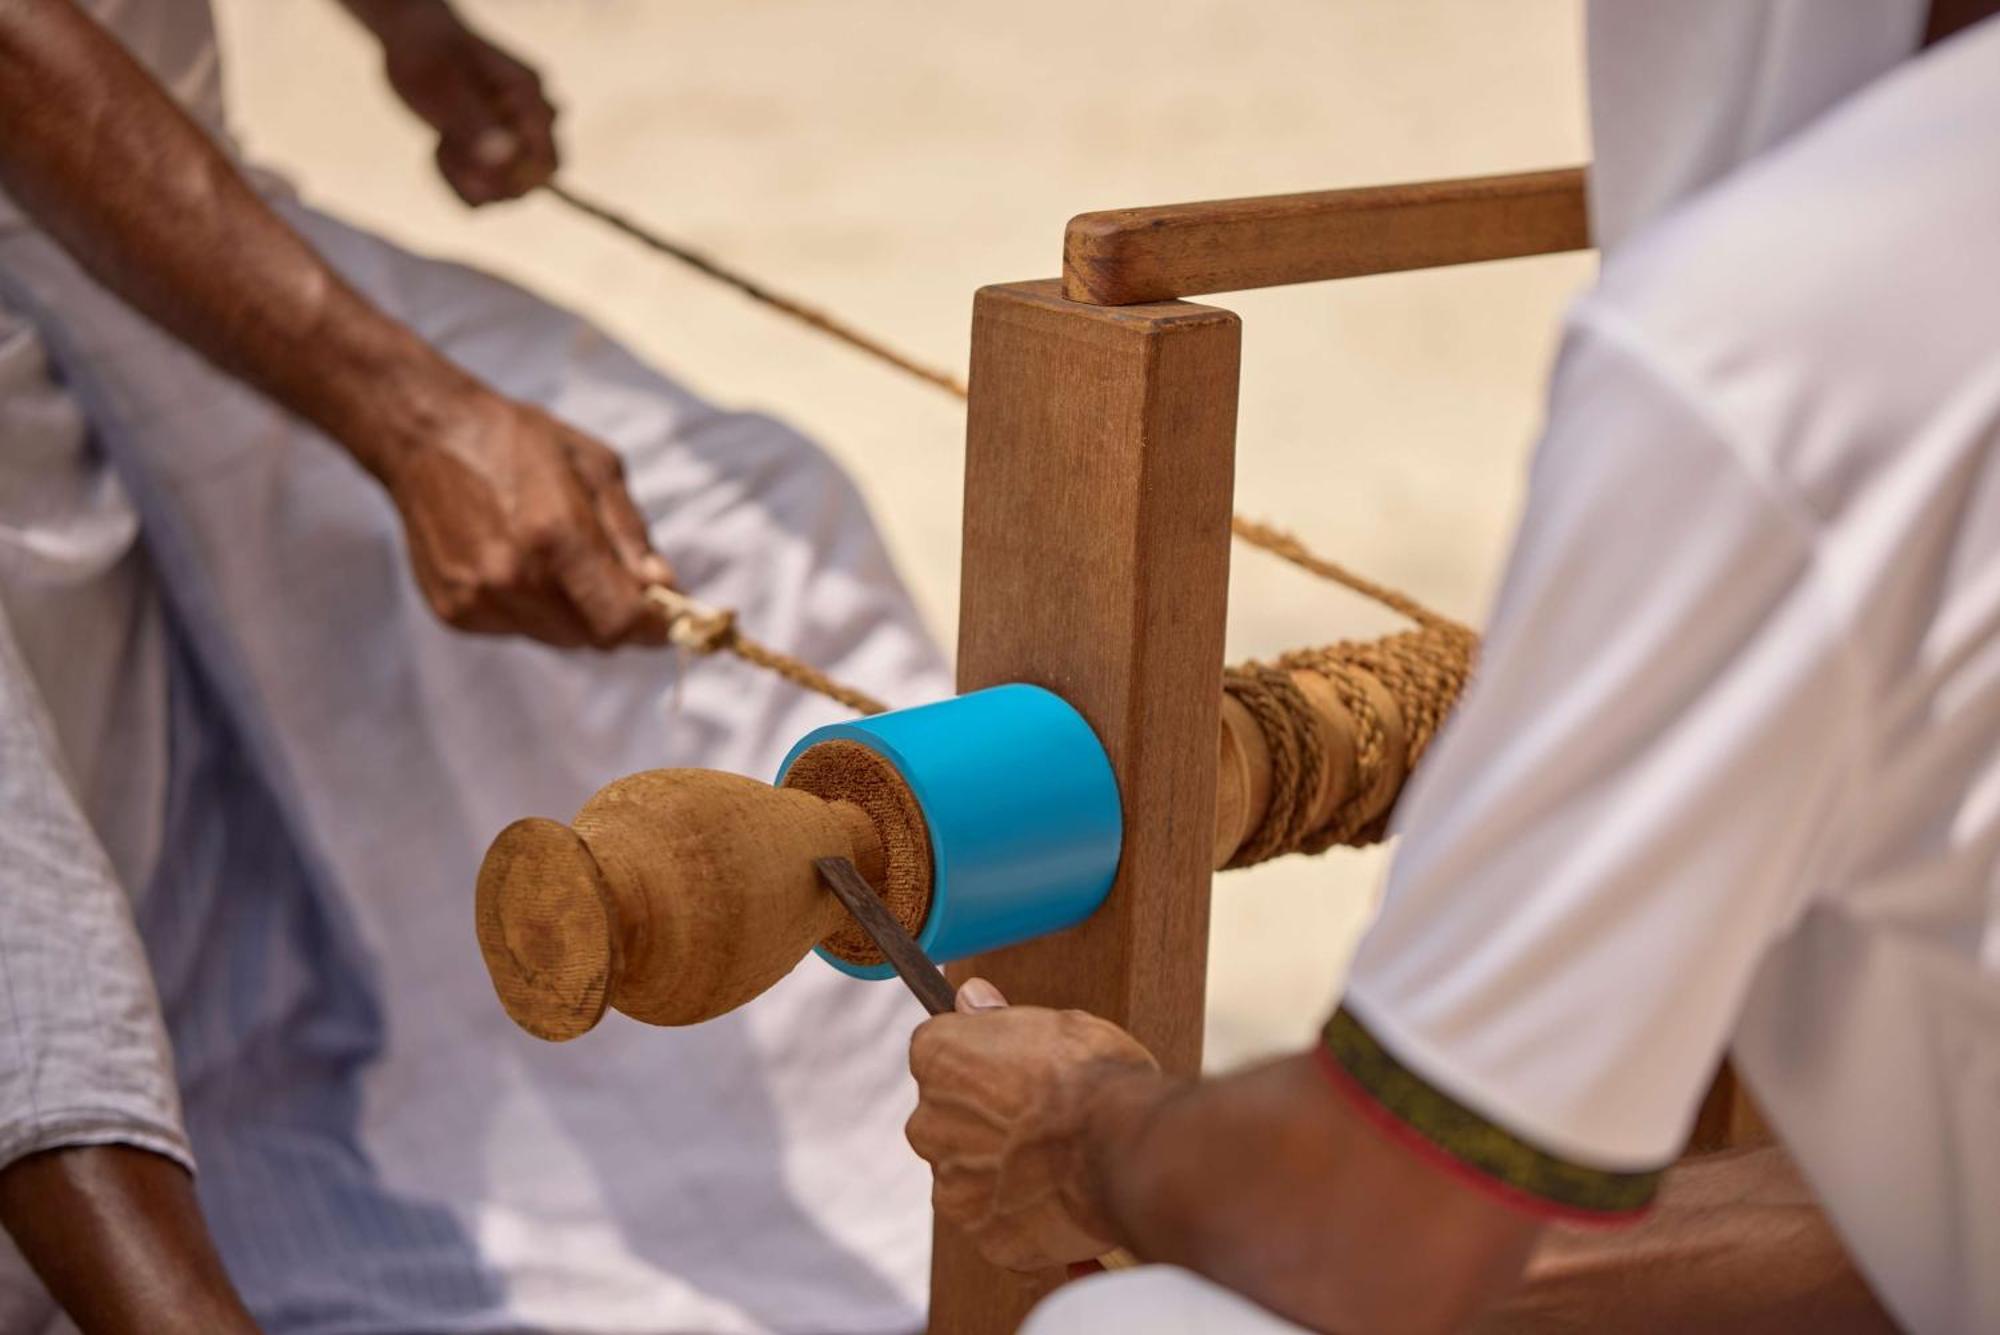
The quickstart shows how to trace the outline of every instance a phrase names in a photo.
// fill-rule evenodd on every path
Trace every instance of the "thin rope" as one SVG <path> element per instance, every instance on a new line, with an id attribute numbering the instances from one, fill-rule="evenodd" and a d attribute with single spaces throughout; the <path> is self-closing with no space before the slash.
<path id="1" fill-rule="evenodd" d="M 724 651 L 748 663 L 770 671 L 804 689 L 833 700 L 865 716 L 887 712 L 886 704 L 855 688 L 838 683 L 816 667 L 744 635 L 736 625 L 734 611 L 707 606 L 665 585 L 648 585 L 644 595 L 667 613 L 671 642 L 689 652 L 705 656 Z"/>
<path id="2" fill-rule="evenodd" d="M 964 401 L 968 389 L 956 376 L 913 360 L 842 321 L 804 303 L 775 292 L 755 280 L 734 271 L 695 250 L 636 223 L 615 210 L 579 195 L 562 183 L 551 181 L 542 188 L 569 206 L 604 223 L 650 249 L 674 259 L 768 307 L 781 312 Z"/>
<path id="3" fill-rule="evenodd" d="M 950 373 L 907 356 L 841 320 L 796 299 L 775 292 L 762 283 L 595 200 L 582 196 L 566 185 L 551 180 L 542 189 L 575 210 L 605 224 L 651 250 L 674 259 L 768 307 L 804 323 L 911 376 L 943 390 L 962 401 L 969 397 L 965 383 Z M 1360 576 L 1312 552 L 1298 538 L 1279 529 L 1238 515 L 1232 518 L 1232 531 L 1238 539 L 1400 612 L 1422 625 L 1444 620 L 1404 595 Z"/>
<path id="4" fill-rule="evenodd" d="M 1339 564 L 1317 555 L 1295 536 L 1271 525 L 1235 514 L 1232 518 L 1232 531 L 1239 539 L 1402 614 L 1420 626 L 1455 625 L 1451 620 L 1432 611 L 1407 595 L 1358 574 Z"/>
<path id="5" fill-rule="evenodd" d="M 1377 583 L 1313 552 L 1293 534 L 1236 514 L 1230 523 L 1234 537 L 1408 617 L 1419 630 L 1367 643 L 1347 643 L 1284 654 L 1275 668 L 1255 663 L 1226 670 L 1224 686 L 1257 720 L 1273 760 L 1272 798 L 1264 819 L 1229 864 L 1236 867 L 1294 851 L 1317 852 L 1336 843 L 1366 843 L 1382 838 L 1388 812 L 1370 818 L 1365 807 L 1381 787 L 1387 762 L 1387 728 L 1360 676 L 1373 676 L 1401 709 L 1406 738 L 1405 765 L 1413 766 L 1462 690 L 1478 641 L 1473 632 L 1393 588 Z M 955 375 L 912 358 L 822 311 L 786 295 L 553 180 L 543 187 L 554 198 L 641 244 L 917 379 L 965 401 L 968 387 Z M 696 654 L 728 653 L 865 715 L 885 712 L 885 704 L 741 633 L 731 610 L 712 608 L 661 584 L 645 591 L 668 615 L 672 642 Z M 1318 714 L 1287 673 L 1301 667 L 1323 675 L 1353 719 L 1356 769 L 1353 791 L 1327 821 L 1314 828 L 1310 819 L 1326 765 L 1317 736 Z"/>

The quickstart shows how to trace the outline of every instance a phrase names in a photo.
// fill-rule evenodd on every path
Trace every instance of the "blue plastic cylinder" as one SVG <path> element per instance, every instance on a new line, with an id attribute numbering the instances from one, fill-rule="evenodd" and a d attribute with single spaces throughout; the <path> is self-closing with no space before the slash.
<path id="1" fill-rule="evenodd" d="M 920 804 L 927 822 L 934 872 L 932 902 L 917 941 L 935 961 L 954 960 L 1060 930 L 1084 920 L 1100 906 L 1110 890 L 1122 846 L 1122 812 L 1115 778 L 1102 745 L 1081 715 L 1060 697 L 1040 687 L 1014 683 L 939 702 L 816 729 L 794 745 L 779 772 L 779 783 L 800 754 L 822 741 L 841 740 L 866 746 L 892 763 Z M 820 955 L 843 972 L 873 980 L 895 976 L 889 964 L 857 965 L 822 950 Z"/>

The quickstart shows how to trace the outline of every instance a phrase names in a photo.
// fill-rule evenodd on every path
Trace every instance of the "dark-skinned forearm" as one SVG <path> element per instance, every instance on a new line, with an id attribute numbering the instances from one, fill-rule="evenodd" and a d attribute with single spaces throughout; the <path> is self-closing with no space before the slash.
<path id="1" fill-rule="evenodd" d="M 41 226 L 107 287 L 224 370 L 250 383 L 346 445 L 369 470 L 381 476 L 396 452 L 426 438 L 473 383 L 408 330 L 380 313 L 343 282 L 252 190 L 214 144 L 110 37 L 66 0 L 0 0 L 0 182 Z"/>
<path id="2" fill-rule="evenodd" d="M 51 1150 L 25 1157 L 0 1172 L 0 1221 L 35 1272 L 81 1330 L 96 1335 L 246 1335 L 257 1328 L 235 1293 L 211 1242 L 186 1170 L 163 1156 L 128 1147 L 108 1146 Z"/>
<path id="3" fill-rule="evenodd" d="M 1781 1148 L 1720 1153 L 1685 1162 L 1668 1173 L 1657 1205 L 1642 1223 L 1622 1229 L 1553 1228 L 1546 1232 L 1520 1289 L 1478 1329 L 1485 1335 L 1515 1332 L 1560 1335 L 1615 1329 L 1637 1335 L 1698 1329 L 1720 1335 L 1778 1330 L 1809 1330 L 1834 1335 L 1886 1332 L 1896 1329 L 1860 1276 L 1816 1200 Z"/>
<path id="4" fill-rule="evenodd" d="M 1106 1079 L 1093 1103 L 1086 1148 L 1088 1194 L 1115 1236 L 1144 1258 L 1194 1269 L 1296 1321 L 1349 1332 L 1450 1330 L 1511 1286 L 1532 1243 L 1537 1226 L 1386 1144 L 1331 1087 L 1312 1057 L 1297 1057 L 1197 1085 L 1140 1073 Z"/>

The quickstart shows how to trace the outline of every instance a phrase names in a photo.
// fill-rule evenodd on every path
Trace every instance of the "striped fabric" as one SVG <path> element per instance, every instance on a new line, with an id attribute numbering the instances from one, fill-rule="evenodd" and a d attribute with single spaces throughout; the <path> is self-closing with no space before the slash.
<path id="1" fill-rule="evenodd" d="M 1436 1087 L 1401 1062 L 1346 1008 L 1338 1009 L 1322 1030 L 1322 1058 L 1337 1088 L 1348 1095 L 1367 1118 L 1406 1145 L 1467 1182 L 1529 1212 L 1550 1217 L 1609 1223 L 1633 1217 L 1646 1210 L 1657 1193 L 1664 1171 L 1613 1172 L 1570 1161 L 1539 1148 Z"/>
<path id="2" fill-rule="evenodd" d="M 361 1143 L 362 1074 L 384 1044 L 383 1023 L 369 963 L 336 899 L 316 884 L 267 789 L 254 773 L 191 654 L 179 652 L 172 675 L 171 774 L 162 858 L 138 914 L 171 1037 L 202 1205 L 231 1275 L 266 1329 L 289 1332 L 485 1331 L 506 1329 L 500 1291 L 461 1225 L 441 1206 L 402 1197 L 382 1182 Z"/>

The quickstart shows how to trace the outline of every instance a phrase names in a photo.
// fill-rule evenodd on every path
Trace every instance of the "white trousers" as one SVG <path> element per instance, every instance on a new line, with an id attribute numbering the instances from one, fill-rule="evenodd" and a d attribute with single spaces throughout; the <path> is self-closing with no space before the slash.
<path id="1" fill-rule="evenodd" d="M 383 1040 L 362 1071 L 354 1144 L 271 1139 L 273 1162 L 305 1155 L 362 1186 L 342 1200 L 295 1172 L 234 1172 L 225 1153 L 196 1150 L 219 1241 L 260 1311 L 317 1314 L 271 1321 L 272 1329 L 660 1331 L 907 1330 L 920 1321 L 929 1250 L 928 1173 L 901 1139 L 912 1102 L 904 1049 L 921 1012 L 898 986 L 851 980 L 812 958 L 756 1002 L 708 1024 L 666 1031 L 612 1016 L 579 1042 L 550 1046 L 515 1031 L 495 1003 L 472 934 L 472 881 L 488 839 L 521 815 L 568 817 L 599 784 L 639 768 L 700 765 L 769 778 L 794 739 L 845 711 L 733 660 L 680 661 L 671 650 L 576 653 L 447 631 L 410 580 L 397 516 L 379 487 L 331 442 L 202 361 L 90 280 L 44 236 L 0 230 L 4 302 L 36 324 L 138 508 L 166 599 L 329 902 L 303 955 L 353 940 L 366 966 L 340 975 L 370 990 Z M 853 484 L 808 439 L 766 416 L 720 410 L 634 358 L 584 321 L 489 275 L 416 256 L 280 196 L 272 202 L 355 287 L 487 383 L 591 432 L 619 450 L 655 543 L 697 597 L 738 609 L 747 630 L 898 706 L 949 694 L 948 671 L 894 573 Z M 393 1208 L 436 1223 L 487 1295 L 431 1321 L 434 1270 L 380 1222 Z M 189 1120 L 231 1129 L 256 1124 L 283 1090 L 234 1065 L 185 1089 Z M 273 1017 L 274 1061 L 298 1055 L 299 1025 Z M 366 1327 L 341 1315 L 368 1304 L 392 1314 Z M 233 964 L 207 960 L 199 979 L 221 986 Z M 223 901 L 240 922 L 247 893 Z"/>
<path id="2" fill-rule="evenodd" d="M 1105 1273 L 1064 1285 L 1036 1307 L 1022 1327 L 1019 1335 L 1115 1335 L 1122 1332 L 1143 1332 L 1147 1335 L 1300 1335 L 1305 1329 L 1273 1314 L 1237 1294 L 1191 1272 L 1170 1266 L 1143 1266 L 1135 1269 Z"/>

